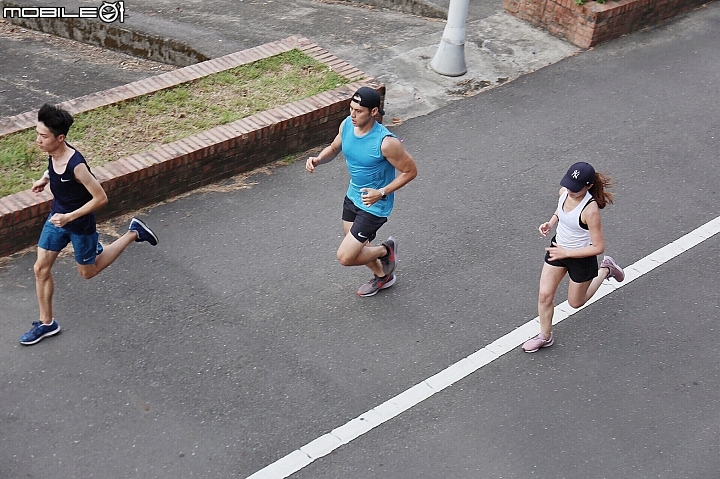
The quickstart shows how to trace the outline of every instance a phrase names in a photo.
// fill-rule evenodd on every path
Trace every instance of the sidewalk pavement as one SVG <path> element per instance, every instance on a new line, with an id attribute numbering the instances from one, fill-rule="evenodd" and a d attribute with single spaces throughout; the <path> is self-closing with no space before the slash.
<path id="1" fill-rule="evenodd" d="M 210 57 L 216 57 L 294 35 L 303 36 L 387 85 L 385 123 L 402 121 L 428 113 L 448 103 L 510 81 L 578 52 L 578 48 L 526 24 L 503 12 L 501 0 L 470 1 L 466 28 L 465 57 L 468 73 L 458 77 L 447 77 L 434 72 L 429 66 L 438 48 L 445 25 L 444 21 L 405 14 L 381 8 L 311 0 L 271 2 L 216 0 L 193 2 L 134 0 L 126 3 L 126 18 L 123 27 L 146 34 L 177 40 Z M 0 25 L 0 48 L 4 52 L 0 73 L 0 116 L 9 116 L 34 109 L 47 100 L 55 103 L 156 74 L 166 66 L 99 51 L 51 37 L 25 32 L 21 28 Z M 54 5 L 51 0 L 34 0 L 27 5 Z M 79 2 L 67 1 L 68 11 L 75 11 Z M 447 8 L 446 2 L 435 2 L 441 7 Z"/>

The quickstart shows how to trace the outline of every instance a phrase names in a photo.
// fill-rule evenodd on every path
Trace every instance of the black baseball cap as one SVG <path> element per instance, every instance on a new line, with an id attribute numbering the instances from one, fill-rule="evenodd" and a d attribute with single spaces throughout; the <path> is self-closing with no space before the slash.
<path id="1" fill-rule="evenodd" d="M 564 187 L 573 192 L 578 192 L 584 187 L 593 184 L 595 181 L 595 170 L 591 165 L 585 162 L 579 162 L 574 164 L 570 167 L 560 183 Z"/>
<path id="2" fill-rule="evenodd" d="M 385 115 L 385 113 L 381 106 L 381 98 L 379 93 L 371 87 L 360 87 L 355 93 L 352 98 L 352 100 L 361 106 L 369 108 L 371 110 L 377 107 L 380 115 Z"/>

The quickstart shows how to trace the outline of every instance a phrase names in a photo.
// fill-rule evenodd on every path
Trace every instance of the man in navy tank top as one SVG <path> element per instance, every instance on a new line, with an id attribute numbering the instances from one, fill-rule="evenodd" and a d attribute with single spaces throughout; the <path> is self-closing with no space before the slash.
<path id="1" fill-rule="evenodd" d="M 65 141 L 74 118 L 66 111 L 46 103 L 39 109 L 36 142 L 41 151 L 48 153 L 48 168 L 40 179 L 33 183 L 32 191 L 38 193 L 43 191 L 48 184 L 53 195 L 51 211 L 43 227 L 38 243 L 37 257 L 34 267 L 36 290 L 39 307 L 39 320 L 34 322 L 31 329 L 20 338 L 22 345 L 31 345 L 60 332 L 60 327 L 53 314 L 52 303 L 54 284 L 51 270 L 61 250 L 72 242 L 78 271 L 83 278 L 90 279 L 115 261 L 132 242 L 148 242 L 153 245 L 158 244 L 157 236 L 140 219 L 132 218 L 127 232 L 111 244 L 103 248 L 99 243 L 94 212 L 106 204 L 108 199 L 100 183 L 92 173 L 82 154 Z"/>
<path id="2" fill-rule="evenodd" d="M 350 176 L 350 183 L 344 200 L 342 217 L 344 237 L 337 251 L 338 259 L 343 266 L 366 265 L 374 276 L 358 290 L 357 294 L 364 297 L 373 296 L 380 290 L 391 287 L 397 280 L 394 273 L 397 261 L 397 241 L 393 236 L 378 246 L 371 245 L 378 230 L 386 221 L 394 206 L 394 193 L 416 177 L 417 171 L 414 159 L 404 148 L 400 140 L 375 118 L 385 114 L 381 105 L 381 98 L 377 91 L 369 87 L 362 87 L 353 95 L 350 105 L 350 114 L 341 124 L 337 135 L 329 146 L 323 149 L 318 156 L 307 158 L 306 169 L 312 174 L 318 165 L 332 161 L 342 150 Z"/>

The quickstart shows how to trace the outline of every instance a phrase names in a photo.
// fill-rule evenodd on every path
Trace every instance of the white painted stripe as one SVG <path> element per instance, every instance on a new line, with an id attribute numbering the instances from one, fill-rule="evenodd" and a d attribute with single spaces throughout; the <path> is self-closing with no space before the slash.
<path id="1" fill-rule="evenodd" d="M 326 434 L 251 475 L 248 479 L 279 479 L 288 477 L 311 463 L 425 400 L 519 346 L 526 340 L 536 335 L 540 319 L 536 317 L 472 354 L 409 389 Z M 618 283 L 613 280 L 602 284 L 596 293 L 585 305 L 577 309 L 570 307 L 566 301 L 556 306 L 553 321 L 553 325 L 563 321 L 582 309 L 624 286 L 720 232 L 720 216 L 705 224 L 624 269 L 626 276 L 623 283 Z"/>

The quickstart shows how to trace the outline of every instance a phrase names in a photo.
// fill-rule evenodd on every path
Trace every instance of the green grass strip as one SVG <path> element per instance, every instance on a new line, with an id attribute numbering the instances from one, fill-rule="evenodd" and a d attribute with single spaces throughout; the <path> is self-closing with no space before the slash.
<path id="1" fill-rule="evenodd" d="M 92 168 L 130 155 L 150 150 L 163 144 L 182 139 L 220 125 L 227 124 L 259 112 L 330 90 L 347 83 L 345 78 L 333 72 L 326 66 L 294 48 L 290 51 L 157 92 L 75 115 L 75 120 L 66 140 L 83 154 Z M 47 167 L 47 156 L 35 146 L 35 128 L 0 137 L 0 197 L 28 189 Z"/>

